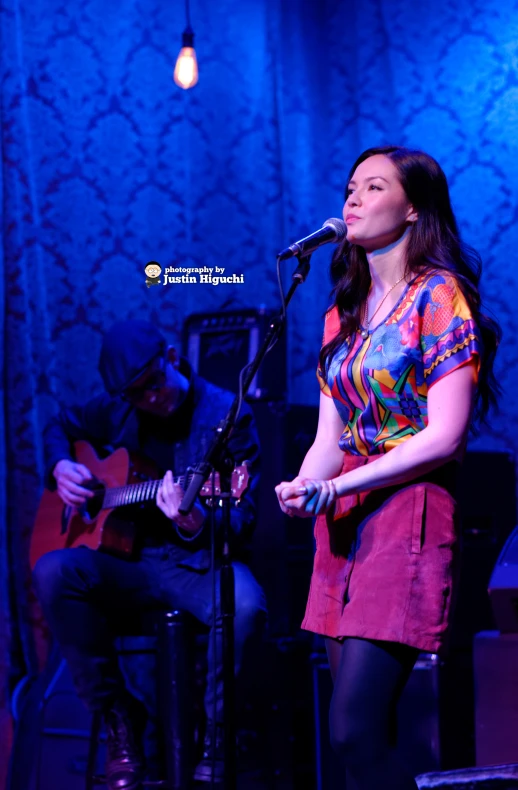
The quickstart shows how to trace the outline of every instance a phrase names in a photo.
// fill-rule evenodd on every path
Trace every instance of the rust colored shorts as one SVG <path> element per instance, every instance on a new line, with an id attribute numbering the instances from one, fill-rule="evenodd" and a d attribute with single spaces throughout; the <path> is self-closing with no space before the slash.
<path id="1" fill-rule="evenodd" d="M 443 648 L 448 630 L 453 588 L 458 566 L 458 523 L 455 500 L 450 492 L 453 488 L 455 464 L 450 464 L 409 483 L 341 498 L 333 512 L 317 517 L 315 524 L 316 551 L 308 602 L 301 628 L 335 638 L 350 636 L 403 643 L 428 652 L 438 652 Z M 342 473 L 372 461 L 375 457 L 346 456 Z"/>

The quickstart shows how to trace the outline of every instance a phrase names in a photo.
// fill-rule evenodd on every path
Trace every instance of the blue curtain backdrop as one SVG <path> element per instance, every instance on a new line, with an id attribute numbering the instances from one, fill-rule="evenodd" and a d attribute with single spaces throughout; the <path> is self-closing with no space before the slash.
<path id="1" fill-rule="evenodd" d="M 190 0 L 201 82 L 187 93 L 174 86 L 171 76 L 185 22 L 183 1 L 138 0 L 0 0 L 1 104 L 2 130 L 0 284 L 2 364 L 0 428 L 0 726 L 1 774 L 7 756 L 7 687 L 26 671 L 34 671 L 43 653 L 44 629 L 28 583 L 27 543 L 42 484 L 41 429 L 61 402 L 84 400 L 101 387 L 96 365 L 103 329 L 116 319 L 139 316 L 156 321 L 173 341 L 178 341 L 183 318 L 192 311 L 253 306 L 278 307 L 274 252 L 340 212 L 346 169 L 362 149 L 385 142 L 421 147 L 439 159 L 449 178 L 454 204 L 465 240 L 479 249 L 485 262 L 483 294 L 505 330 L 496 370 L 504 390 L 501 413 L 477 441 L 477 448 L 516 450 L 518 369 L 512 322 L 518 291 L 517 247 L 518 121 L 518 6 L 513 0 L 265 0 Z M 289 397 L 292 403 L 317 403 L 314 373 L 328 291 L 329 247 L 315 254 L 310 279 L 296 294 L 289 325 Z M 144 266 L 151 259 L 166 267 L 216 266 L 245 277 L 238 285 L 180 284 L 146 288 Z"/>

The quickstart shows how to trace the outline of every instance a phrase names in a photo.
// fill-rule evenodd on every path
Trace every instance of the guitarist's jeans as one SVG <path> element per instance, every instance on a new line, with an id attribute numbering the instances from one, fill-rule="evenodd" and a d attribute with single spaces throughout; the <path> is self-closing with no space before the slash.
<path id="1" fill-rule="evenodd" d="M 70 669 L 78 695 L 90 710 L 106 709 L 124 691 L 124 683 L 113 644 L 113 624 L 117 609 L 127 612 L 139 607 L 158 603 L 188 611 L 210 628 L 212 621 L 212 585 L 210 572 L 200 572 L 178 565 L 185 557 L 185 551 L 175 546 L 143 549 L 141 558 L 135 561 L 123 560 L 102 552 L 83 548 L 63 549 L 48 553 L 39 560 L 34 571 L 36 589 L 50 627 L 59 644 Z M 254 637 L 260 637 L 266 618 L 266 605 L 263 591 L 246 564 L 234 562 L 236 611 L 235 622 L 235 669 L 239 671 L 245 647 L 255 642 Z M 221 621 L 218 616 L 216 630 L 216 656 L 213 645 L 214 640 L 209 638 L 207 689 L 205 700 L 207 718 L 214 719 L 214 687 L 216 691 L 216 721 L 222 721 L 223 690 L 221 656 Z M 216 572 L 217 611 L 219 614 L 219 572 Z"/>

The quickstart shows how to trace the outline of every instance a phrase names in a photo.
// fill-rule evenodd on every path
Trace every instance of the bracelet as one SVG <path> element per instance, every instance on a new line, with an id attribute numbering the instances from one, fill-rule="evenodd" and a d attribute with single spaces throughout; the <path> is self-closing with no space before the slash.
<path id="1" fill-rule="evenodd" d="M 202 531 L 204 527 L 204 522 L 200 527 L 195 533 L 185 532 L 177 523 L 173 521 L 174 526 L 177 534 L 183 541 L 190 542 L 194 540 L 199 536 Z"/>

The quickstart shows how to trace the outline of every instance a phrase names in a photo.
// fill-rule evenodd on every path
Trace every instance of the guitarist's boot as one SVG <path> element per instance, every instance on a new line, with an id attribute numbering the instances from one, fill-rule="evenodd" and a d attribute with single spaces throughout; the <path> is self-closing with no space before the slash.
<path id="1" fill-rule="evenodd" d="M 142 741 L 147 718 L 147 712 L 145 706 L 129 694 L 122 699 L 117 700 L 105 714 L 105 718 L 107 734 L 106 781 L 108 790 L 140 790 L 144 769 L 144 758 Z"/>

